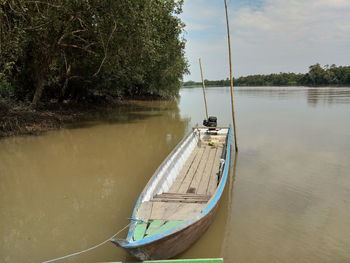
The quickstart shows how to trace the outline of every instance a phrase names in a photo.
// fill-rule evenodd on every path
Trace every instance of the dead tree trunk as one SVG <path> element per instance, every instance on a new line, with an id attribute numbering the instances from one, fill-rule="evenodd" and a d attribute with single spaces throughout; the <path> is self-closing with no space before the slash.
<path id="1" fill-rule="evenodd" d="M 65 79 L 65 81 L 62 87 L 61 92 L 59 99 L 60 104 L 62 102 L 63 102 L 67 87 L 68 87 L 69 80 L 70 80 L 71 69 L 72 67 L 70 63 L 67 67 Z"/>
<path id="2" fill-rule="evenodd" d="M 36 88 L 34 96 L 31 104 L 31 108 L 36 108 L 42 96 L 44 88 L 44 81 L 42 76 L 38 76 L 36 79 Z"/>
<path id="3" fill-rule="evenodd" d="M 38 52 L 37 57 L 33 64 L 34 64 L 34 69 L 35 91 L 31 105 L 31 108 L 35 108 L 39 105 L 38 104 L 42 97 L 43 92 L 45 87 L 45 83 L 46 75 L 48 74 L 51 62 L 52 62 L 52 56 L 51 56 L 47 54 L 49 52 Z"/>

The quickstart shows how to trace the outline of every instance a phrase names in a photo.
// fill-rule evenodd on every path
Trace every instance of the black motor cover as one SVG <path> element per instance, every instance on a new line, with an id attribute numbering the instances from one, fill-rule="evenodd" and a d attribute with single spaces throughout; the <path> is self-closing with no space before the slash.
<path id="1" fill-rule="evenodd" d="M 211 116 L 207 119 L 209 120 L 204 120 L 203 123 L 204 126 L 209 127 L 217 127 L 217 117 Z"/>

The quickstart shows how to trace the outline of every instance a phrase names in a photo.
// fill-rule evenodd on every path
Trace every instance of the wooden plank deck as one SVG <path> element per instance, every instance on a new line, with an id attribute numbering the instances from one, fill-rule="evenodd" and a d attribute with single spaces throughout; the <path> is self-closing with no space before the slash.
<path id="1" fill-rule="evenodd" d="M 141 206 L 139 208 L 137 214 L 138 218 L 143 219 L 149 219 L 151 216 L 153 206 L 153 202 L 143 202 Z"/>
<path id="2" fill-rule="evenodd" d="M 151 217 L 150 219 L 156 219 L 160 218 L 167 221 L 172 220 L 190 220 L 194 218 L 202 212 L 202 211 L 206 206 L 206 204 L 194 203 L 181 203 L 177 202 L 173 203 L 171 202 L 167 203 L 161 202 L 154 202 Z"/>
<path id="3" fill-rule="evenodd" d="M 217 185 L 217 181 L 215 182 L 216 175 L 219 170 L 220 158 L 222 153 L 223 147 L 220 145 L 214 146 L 210 146 L 206 144 L 202 144 L 196 156 L 190 165 L 185 165 L 180 174 L 175 180 L 173 184 L 174 187 L 170 188 L 169 192 L 180 193 L 191 193 L 206 194 L 211 195 L 215 189 L 214 185 Z"/>
<path id="4" fill-rule="evenodd" d="M 215 191 L 218 184 L 218 175 L 220 164 L 220 160 L 223 148 L 223 142 L 217 140 L 214 146 L 210 146 L 207 142 L 203 142 L 196 147 L 184 165 L 179 174 L 168 191 L 168 192 L 156 195 L 149 201 L 141 203 L 137 213 L 138 218 L 146 220 L 190 220 L 200 214 Z"/>
<path id="5" fill-rule="evenodd" d="M 179 174 L 174 182 L 170 188 L 169 192 L 178 192 L 179 189 L 181 184 L 188 172 L 188 171 L 191 167 L 192 166 L 195 159 L 200 152 L 201 148 L 199 147 L 195 147 L 195 148 L 188 160 L 186 162 L 184 166 L 181 170 Z"/>
<path id="6" fill-rule="evenodd" d="M 217 159 L 215 159 L 218 148 L 217 148 L 213 151 L 211 151 L 207 162 L 203 173 L 203 177 L 199 184 L 198 188 L 196 192 L 198 194 L 207 194 L 208 187 L 211 173 L 212 172 L 212 168 L 214 165 L 214 161 Z"/>
<path id="7" fill-rule="evenodd" d="M 220 166 L 220 161 L 223 147 L 221 147 L 219 146 L 217 151 L 215 157 L 210 175 L 209 184 L 208 183 L 207 194 L 209 195 L 213 195 L 218 185 L 218 174 Z"/>
<path id="8" fill-rule="evenodd" d="M 138 213 L 137 217 L 144 220 L 163 220 L 168 221 L 173 220 L 171 221 L 178 220 L 188 220 L 192 219 L 198 215 L 206 206 L 206 204 L 200 203 L 190 203 L 170 202 L 164 203 L 166 202 L 145 202 L 140 205 L 142 206 L 148 206 L 148 203 L 152 203 L 152 208 L 150 216 L 144 214 Z"/>
<path id="9" fill-rule="evenodd" d="M 211 151 L 212 153 L 212 147 L 208 145 L 206 146 L 205 147 L 205 151 L 200 161 L 200 163 L 197 170 L 194 174 L 192 178 L 192 180 L 189 187 L 187 191 L 187 193 L 196 193 L 198 188 L 201 181 L 202 180 L 206 165 L 206 164 L 211 161 L 207 159 L 209 158 Z"/>
<path id="10" fill-rule="evenodd" d="M 202 158 L 204 154 L 207 149 L 206 147 L 200 147 L 200 149 L 194 160 L 192 164 L 189 168 L 186 173 L 186 175 L 182 181 L 178 190 L 177 191 L 177 192 L 182 193 L 187 193 L 189 187 L 194 175 L 197 171 L 200 164 L 203 158 Z M 177 180 L 176 178 L 175 182 L 175 184 Z"/>

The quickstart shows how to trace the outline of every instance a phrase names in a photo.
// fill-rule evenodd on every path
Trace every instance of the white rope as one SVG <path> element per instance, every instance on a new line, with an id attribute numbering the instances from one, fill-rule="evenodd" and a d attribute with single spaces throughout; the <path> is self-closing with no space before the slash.
<path id="1" fill-rule="evenodd" d="M 97 245 L 94 246 L 84 250 L 71 254 L 61 257 L 57 258 L 42 262 L 43 263 L 48 263 L 64 259 L 81 254 L 82 254 L 86 252 L 90 251 L 99 247 L 110 241 L 111 239 L 115 237 L 120 233 L 126 229 L 130 224 L 131 223 L 129 223 L 115 234 L 113 236 Z"/>

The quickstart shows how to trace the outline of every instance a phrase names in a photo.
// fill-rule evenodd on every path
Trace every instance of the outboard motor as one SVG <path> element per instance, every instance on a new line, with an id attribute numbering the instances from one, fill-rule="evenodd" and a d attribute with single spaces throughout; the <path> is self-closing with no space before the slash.
<path id="1" fill-rule="evenodd" d="M 209 120 L 204 120 L 203 123 L 203 125 L 210 128 L 213 128 L 217 127 L 217 117 L 211 116 L 207 119 Z"/>

